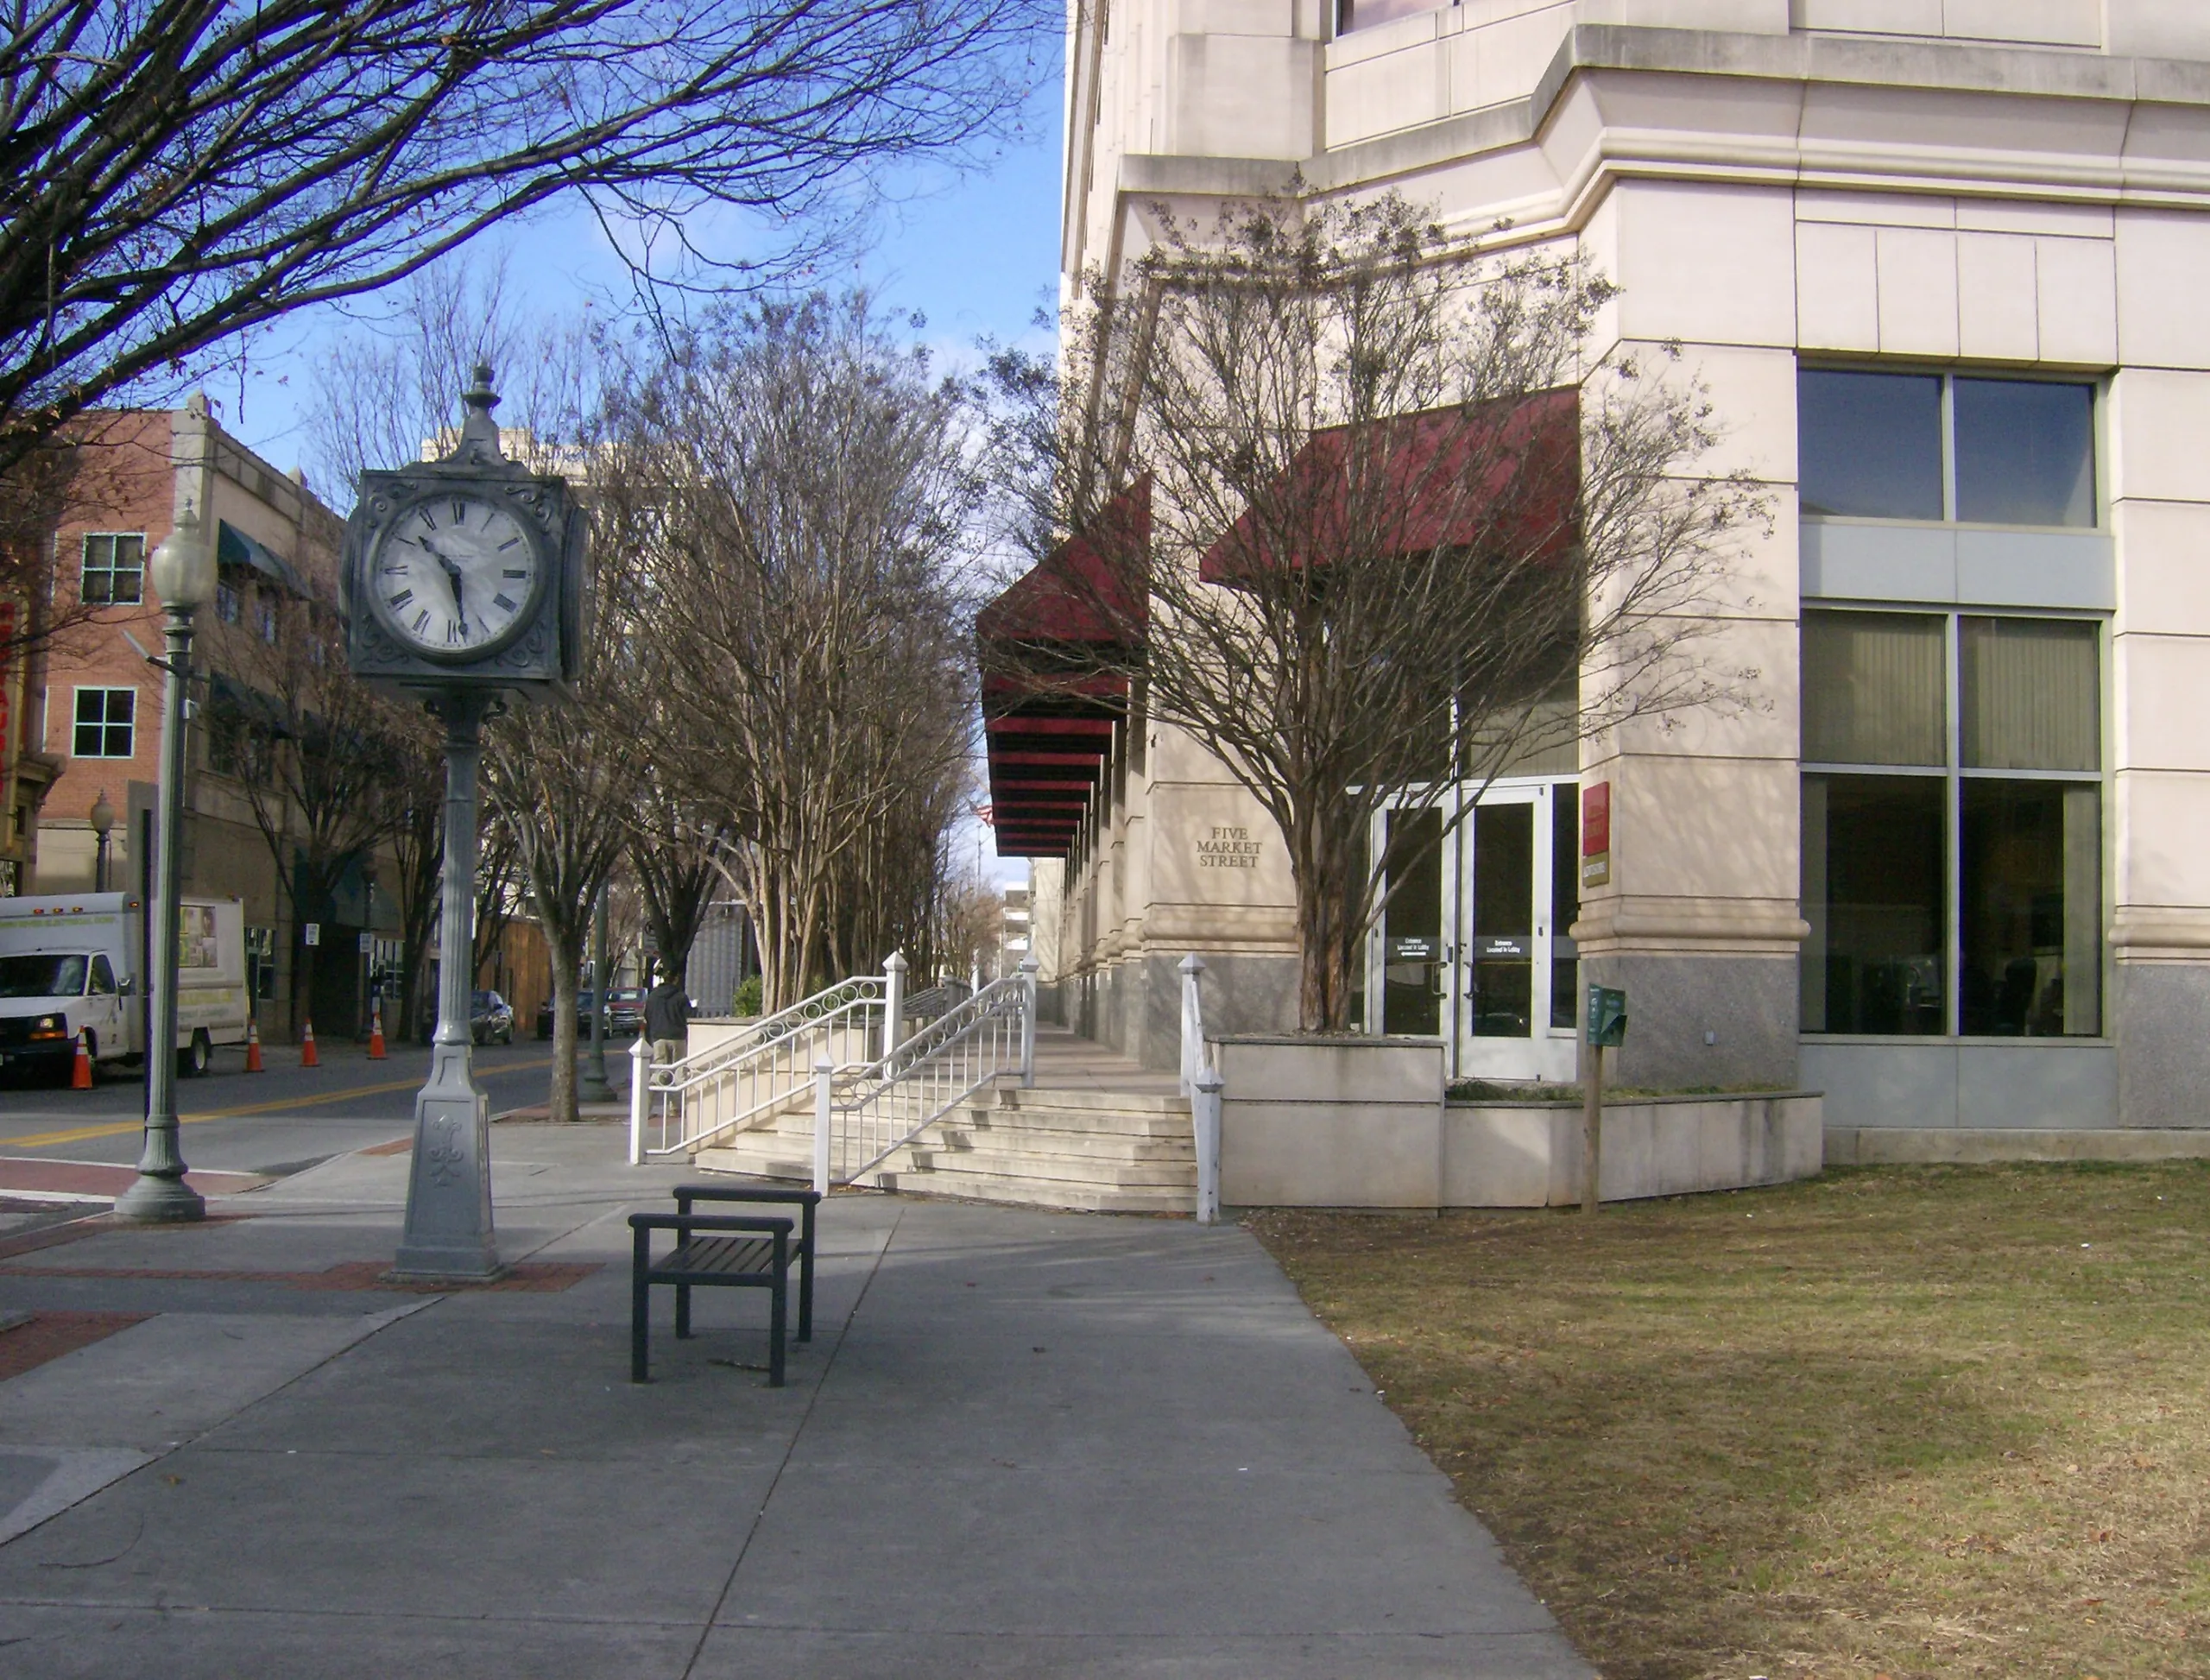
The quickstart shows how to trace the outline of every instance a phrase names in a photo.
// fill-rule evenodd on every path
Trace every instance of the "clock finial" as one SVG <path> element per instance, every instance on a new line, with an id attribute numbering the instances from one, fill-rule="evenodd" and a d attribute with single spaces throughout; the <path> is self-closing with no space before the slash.
<path id="1" fill-rule="evenodd" d="M 493 369 L 487 362 L 478 362 L 474 368 L 474 386 L 463 394 L 466 411 L 457 458 L 490 464 L 502 460 L 498 427 L 490 413 L 500 399 L 491 386 Z"/>

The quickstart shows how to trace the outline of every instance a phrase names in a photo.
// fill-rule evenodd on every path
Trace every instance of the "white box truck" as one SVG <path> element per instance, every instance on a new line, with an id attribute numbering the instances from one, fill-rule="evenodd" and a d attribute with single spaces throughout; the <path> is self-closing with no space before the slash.
<path id="1" fill-rule="evenodd" d="M 89 894 L 0 898 L 0 1067 L 46 1064 L 66 1076 L 79 1030 L 85 1033 L 95 1067 L 144 1055 L 147 982 L 141 969 L 147 950 L 142 901 L 132 894 Z M 185 1072 L 205 1073 L 213 1045 L 244 1042 L 249 1015 L 242 901 L 186 897 L 180 901 L 179 1020 L 176 1046 Z"/>

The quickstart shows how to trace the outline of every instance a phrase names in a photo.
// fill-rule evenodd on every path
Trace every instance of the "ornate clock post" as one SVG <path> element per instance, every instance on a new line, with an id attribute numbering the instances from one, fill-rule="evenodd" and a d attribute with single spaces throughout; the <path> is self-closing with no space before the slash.
<path id="1" fill-rule="evenodd" d="M 534 474 L 501 455 L 489 367 L 478 365 L 458 445 L 443 460 L 363 475 L 362 499 L 348 523 L 343 578 L 350 668 L 364 679 L 425 702 L 445 723 L 447 765 L 439 1008 L 429 1079 L 418 1096 L 406 1220 L 394 1275 L 416 1280 L 485 1280 L 501 1273 L 492 1222 L 487 1100 L 472 1081 L 470 1022 L 482 722 L 511 698 L 535 698 L 574 679 L 581 652 L 584 517 L 565 479 Z"/>

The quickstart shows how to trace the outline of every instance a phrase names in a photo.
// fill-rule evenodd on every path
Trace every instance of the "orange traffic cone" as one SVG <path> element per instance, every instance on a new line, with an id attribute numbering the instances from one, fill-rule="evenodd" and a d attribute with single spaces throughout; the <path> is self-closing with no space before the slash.
<path id="1" fill-rule="evenodd" d="M 300 1067 L 315 1067 L 319 1065 L 312 1020 L 308 1020 L 304 1025 Z"/>
<path id="2" fill-rule="evenodd" d="M 380 999 L 372 1007 L 371 1028 L 367 1053 L 368 1059 L 386 1059 L 387 1052 L 381 1017 Z"/>
<path id="3" fill-rule="evenodd" d="M 263 1064 L 256 1022 L 249 1021 L 244 1068 L 249 1072 L 265 1071 Z"/>
<path id="4" fill-rule="evenodd" d="M 81 1029 L 77 1036 L 70 1089 L 86 1091 L 93 1088 L 92 1071 L 86 1042 L 85 1029 Z"/>

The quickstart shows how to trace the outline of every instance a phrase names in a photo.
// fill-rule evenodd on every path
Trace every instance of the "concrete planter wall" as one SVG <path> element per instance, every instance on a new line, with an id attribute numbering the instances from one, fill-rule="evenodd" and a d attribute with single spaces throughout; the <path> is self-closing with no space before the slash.
<path id="1" fill-rule="evenodd" d="M 1259 1036 L 1224 1039 L 1217 1045 L 1222 1081 L 1221 1197 L 1226 1205 L 1393 1208 L 1534 1207 L 1578 1202 L 1579 1105 L 1538 1102 L 1446 1102 L 1444 1047 L 1441 1039 Z M 1601 1195 L 1608 1201 L 1780 1183 L 1815 1175 L 1822 1165 L 1822 1098 L 1815 1093 L 1792 1092 L 1725 1096 L 1660 1097 L 1607 1105 Z"/>
<path id="2" fill-rule="evenodd" d="M 1815 1176 L 1822 1168 L 1822 1098 L 1816 1093 L 1792 1092 L 1722 1096 L 1697 1096 L 1647 1098 L 1605 1106 L 1600 1199 L 1616 1201 L 1781 1183 Z M 1483 1102 L 1445 1106 L 1442 1142 L 1442 1205 L 1499 1207 L 1569 1205 L 1579 1203 L 1582 1110 L 1578 1103 Z"/>
<path id="3" fill-rule="evenodd" d="M 1227 1205 L 1399 1207 L 1439 1206 L 1445 1046 L 1440 1039 L 1310 1038 L 1281 1034 L 1222 1039 L 1217 1047 L 1222 1080 L 1221 1200 Z"/>

